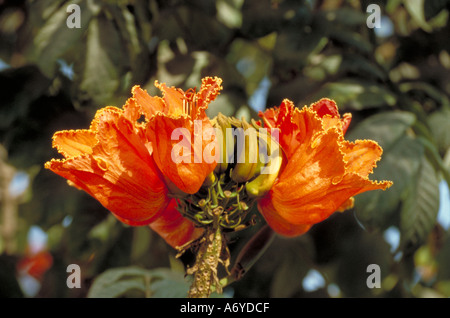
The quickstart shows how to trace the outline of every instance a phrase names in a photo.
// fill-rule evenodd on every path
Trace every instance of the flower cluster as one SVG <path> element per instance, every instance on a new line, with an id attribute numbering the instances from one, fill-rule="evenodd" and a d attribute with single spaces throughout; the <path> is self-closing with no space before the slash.
<path id="1" fill-rule="evenodd" d="M 366 191 L 388 188 L 392 183 L 388 181 L 370 181 L 369 176 L 381 157 L 382 149 L 376 142 L 369 140 L 346 141 L 344 137 L 351 121 L 351 114 L 340 115 L 336 103 L 327 98 L 300 109 L 288 100 L 259 114 L 260 120 L 249 122 L 221 115 L 209 120 L 205 111 L 222 89 L 220 78 L 205 77 L 198 92 L 194 88 L 185 91 L 156 82 L 156 86 L 162 91 L 162 97 L 150 95 L 137 85 L 132 90 L 132 95 L 122 108 L 106 107 L 99 110 L 88 129 L 59 131 L 53 135 L 53 144 L 65 159 L 53 159 L 45 164 L 46 168 L 69 180 L 70 184 L 89 193 L 121 221 L 132 226 L 148 225 L 173 247 L 204 245 L 198 249 L 198 263 L 189 273 L 200 273 L 193 294 L 202 289 L 210 289 L 210 282 L 206 287 L 202 277 L 215 281 L 215 268 L 219 261 L 226 262 L 223 256 L 226 243 L 221 234 L 222 230 L 245 228 L 250 223 L 245 217 L 254 203 L 271 229 L 280 235 L 295 236 L 303 234 L 315 224 L 324 220 L 334 213 L 352 207 L 354 196 Z"/>

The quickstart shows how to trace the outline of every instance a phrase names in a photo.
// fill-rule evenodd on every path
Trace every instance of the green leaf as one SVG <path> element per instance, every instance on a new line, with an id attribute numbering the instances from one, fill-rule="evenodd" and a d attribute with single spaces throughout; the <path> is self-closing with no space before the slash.
<path id="1" fill-rule="evenodd" d="M 419 170 L 417 176 L 410 181 L 408 191 L 400 212 L 400 219 L 401 245 L 404 247 L 416 247 L 425 242 L 430 232 L 435 224 L 439 208 L 439 179 L 432 165 L 424 156 L 421 161 Z"/>
<path id="2" fill-rule="evenodd" d="M 184 277 L 183 272 L 177 272 L 162 268 L 148 270 L 133 266 L 110 269 L 99 275 L 94 281 L 88 293 L 88 297 L 93 298 L 107 298 L 125 296 L 131 291 L 139 292 L 142 296 L 159 298 L 168 297 L 172 298 L 179 297 L 186 297 L 189 287 L 189 282 Z"/>
<path id="3" fill-rule="evenodd" d="M 156 298 L 184 298 L 187 294 L 190 286 L 190 282 L 184 278 L 183 272 L 179 272 L 173 271 L 166 269 L 158 269 L 151 272 L 155 277 L 159 278 L 151 281 L 153 282 L 150 285 L 151 297 Z"/>
<path id="4" fill-rule="evenodd" d="M 242 14 L 240 8 L 242 5 L 242 1 L 217 0 L 216 4 L 217 12 L 217 19 L 229 28 L 239 28 L 242 24 Z"/>
<path id="5" fill-rule="evenodd" d="M 45 23 L 39 30 L 35 37 L 30 51 L 31 59 L 35 61 L 46 76 L 52 77 L 55 73 L 57 65 L 57 59 L 62 57 L 65 53 L 75 45 L 80 42 L 92 17 L 93 13 L 88 7 L 85 1 L 81 0 L 59 5 L 61 6 L 48 17 L 45 19 Z M 80 12 L 81 28 L 69 28 L 66 23 L 68 17 L 67 6 L 71 3 L 76 4 L 80 6 Z"/>
<path id="6" fill-rule="evenodd" d="M 367 17 L 364 12 L 347 7 L 343 7 L 338 9 L 330 11 L 325 11 L 326 16 L 330 18 L 334 23 L 339 24 L 343 24 L 347 26 L 358 26 L 365 25 Z"/>
<path id="7" fill-rule="evenodd" d="M 101 14 L 92 20 L 89 26 L 86 42 L 86 54 L 83 65 L 79 65 L 82 69 L 78 70 L 79 77 L 76 77 L 76 84 L 79 90 L 78 93 L 82 101 L 87 100 L 97 105 L 105 105 L 109 104 L 114 93 L 119 88 L 120 84 L 119 75 L 124 62 L 127 60 L 121 47 L 119 35 L 112 21 L 108 19 L 105 15 Z"/>
<path id="8" fill-rule="evenodd" d="M 361 79 L 356 80 L 352 79 L 346 79 L 336 82 L 331 82 L 327 83 L 316 93 L 310 96 L 305 100 L 308 102 L 313 102 L 319 100 L 320 98 L 327 97 L 335 100 L 340 107 L 356 110 L 381 107 L 392 106 L 396 103 L 396 96 L 385 87 L 377 83 Z"/>
<path id="9" fill-rule="evenodd" d="M 363 139 L 372 139 L 378 142 L 385 152 L 389 149 L 394 146 L 398 139 L 405 135 L 407 130 L 415 123 L 416 119 L 415 115 L 409 112 L 403 111 L 397 111 L 393 112 L 382 112 L 369 117 L 360 123 L 355 127 L 349 126 L 352 128 L 345 137 L 350 140 Z"/>
<path id="10" fill-rule="evenodd" d="M 445 153 L 450 147 L 450 130 L 448 126 L 450 122 L 450 109 L 444 108 L 444 109 L 433 112 L 428 118 L 429 125 L 432 133 L 437 143 L 438 149 L 441 154 L 445 154 Z"/>
<path id="11" fill-rule="evenodd" d="M 113 17 L 114 22 L 117 26 L 117 33 L 120 38 L 122 50 L 126 53 L 121 61 L 125 67 L 122 71 L 121 81 L 120 86 L 128 93 L 129 88 L 136 83 L 141 83 L 148 80 L 148 73 L 151 66 L 150 59 L 148 59 L 149 54 L 149 48 L 148 44 L 151 39 L 152 29 L 146 16 L 148 8 L 145 8 L 145 4 L 140 2 L 132 4 L 134 15 L 126 5 L 126 3 L 122 3 L 118 6 L 111 4 L 107 6 L 108 11 Z M 144 12 L 137 12 L 142 10 Z"/>
<path id="12" fill-rule="evenodd" d="M 290 74 L 285 74 L 286 72 L 299 71 L 303 69 L 314 55 L 319 53 L 329 42 L 328 38 L 319 32 L 308 33 L 303 30 L 299 30 L 295 27 L 290 29 L 284 29 L 278 33 L 275 46 L 273 51 L 274 67 L 274 71 L 282 80 L 285 75 L 288 79 Z M 296 41 L 300 36 L 303 41 Z"/>
<path id="13" fill-rule="evenodd" d="M 119 297 L 130 291 L 135 289 L 139 291 L 145 292 L 145 285 L 142 279 L 125 279 L 127 280 L 116 281 L 115 283 L 111 284 L 100 290 L 97 290 L 87 297 L 91 298 L 114 298 Z"/>
<path id="14" fill-rule="evenodd" d="M 369 176 L 371 180 L 391 180 L 395 184 L 385 191 L 372 191 L 360 194 L 355 199 L 355 212 L 358 219 L 368 228 L 386 228 L 391 225 L 396 216 L 397 209 L 405 192 L 411 181 L 416 175 L 420 165 L 421 159 L 424 154 L 424 148 L 422 143 L 416 139 L 409 136 L 407 132 L 415 120 L 415 116 L 407 112 L 385 112 L 370 117 L 362 122 L 348 134 L 348 140 L 365 139 L 369 139 L 377 141 L 384 150 L 381 160 L 375 169 L 373 174 Z"/>
<path id="15" fill-rule="evenodd" d="M 131 277 L 136 278 L 136 277 L 141 278 L 149 275 L 148 271 L 135 267 L 127 267 L 123 268 L 118 268 L 110 269 L 99 275 L 94 281 L 87 295 L 90 298 L 108 298 L 120 296 L 130 289 L 135 288 L 144 291 L 145 287 L 142 280 L 140 283 L 138 280 L 129 279 Z M 124 277 L 128 279 L 120 281 Z"/>
<path id="16" fill-rule="evenodd" d="M 410 15 L 413 19 L 423 30 L 428 32 L 432 31 L 432 29 L 427 22 L 425 18 L 424 7 L 424 0 L 404 0 L 403 3 Z"/>
<path id="17" fill-rule="evenodd" d="M 342 43 L 342 45 L 348 46 L 356 49 L 362 53 L 370 54 L 373 48 L 371 43 L 367 41 L 365 37 L 363 37 L 360 33 L 351 31 L 347 29 L 340 28 L 336 28 L 330 27 L 329 34 L 330 38 L 334 40 Z"/>
<path id="18" fill-rule="evenodd" d="M 355 197 L 355 212 L 359 220 L 369 228 L 387 229 L 397 217 L 398 208 L 409 184 L 414 179 L 420 164 L 420 159 L 423 155 L 424 151 L 422 144 L 416 140 L 408 136 L 403 136 L 392 145 L 392 149 L 384 154 L 374 172 L 370 177 L 371 180 L 389 180 L 393 182 L 393 185 L 385 191 L 378 190 L 363 193 Z"/>

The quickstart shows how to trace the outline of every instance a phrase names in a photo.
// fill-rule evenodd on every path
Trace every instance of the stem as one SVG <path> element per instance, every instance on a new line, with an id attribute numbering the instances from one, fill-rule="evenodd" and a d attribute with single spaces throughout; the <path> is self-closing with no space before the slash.
<path id="1" fill-rule="evenodd" d="M 194 273 L 194 280 L 190 288 L 188 295 L 189 298 L 208 298 L 211 293 L 211 289 L 214 285 L 217 290 L 221 289 L 218 281 L 217 272 L 217 268 L 220 260 L 222 249 L 222 242 L 223 240 L 222 233 L 219 226 L 211 226 L 206 228 L 206 232 L 204 238 L 201 244 L 196 258 L 196 262 L 192 270 Z"/>
<path id="2" fill-rule="evenodd" d="M 207 298 L 214 290 L 218 293 L 222 293 L 222 286 L 218 276 L 218 269 L 219 263 L 223 265 L 229 275 L 228 267 L 230 263 L 230 256 L 223 230 L 233 230 L 245 228 L 247 225 L 241 224 L 249 210 L 248 204 L 240 199 L 246 199 L 239 193 L 245 188 L 241 185 L 235 185 L 223 192 L 222 185 L 224 177 L 222 174 L 218 179 L 214 174 L 214 178 L 207 179 L 208 183 L 203 184 L 207 189 L 200 195 L 193 195 L 180 201 L 180 212 L 199 226 L 205 229 L 204 235 L 201 239 L 186 243 L 185 245 L 178 248 L 181 254 L 189 248 L 195 251 L 196 255 L 195 265 L 187 269 L 186 273 L 193 276 L 193 282 L 188 293 L 188 298 Z"/>
<path id="3" fill-rule="evenodd" d="M 229 283 L 233 281 L 241 279 L 245 273 L 249 271 L 249 270 L 259 259 L 262 256 L 273 241 L 275 237 L 275 232 L 267 225 L 265 225 L 253 236 L 240 252 L 236 259 L 235 264 L 231 271 L 231 274 L 229 278 Z"/>

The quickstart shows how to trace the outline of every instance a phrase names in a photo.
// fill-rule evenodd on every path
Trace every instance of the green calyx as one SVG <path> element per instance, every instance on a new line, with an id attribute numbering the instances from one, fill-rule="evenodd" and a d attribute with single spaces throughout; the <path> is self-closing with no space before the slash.
<path id="1" fill-rule="evenodd" d="M 223 230 L 233 230 L 245 227 L 244 221 L 250 209 L 256 201 L 264 196 L 269 192 L 279 175 L 283 161 L 282 150 L 278 143 L 271 134 L 254 122 L 250 124 L 245 121 L 219 114 L 211 121 L 216 131 L 216 137 L 219 141 L 220 161 L 213 172 L 206 177 L 202 187 L 196 194 L 182 196 L 178 196 L 179 208 L 181 213 L 200 227 L 205 227 L 216 221 Z"/>
<path id="2" fill-rule="evenodd" d="M 188 294 L 189 298 L 208 297 L 213 290 L 221 292 L 223 282 L 218 279 L 217 267 L 221 263 L 229 274 L 225 280 L 230 281 L 238 279 L 249 269 L 265 248 L 270 243 L 273 236 L 270 231 L 262 231 L 257 240 L 252 240 L 251 244 L 239 255 L 238 261 L 230 274 L 228 269 L 230 259 L 225 232 L 236 231 L 255 224 L 255 219 L 247 216 L 256 201 L 268 193 L 277 179 L 282 167 L 283 160 L 282 151 L 276 140 L 256 123 L 250 124 L 244 120 L 227 117 L 219 114 L 212 122 L 219 140 L 220 159 L 214 171 L 206 177 L 198 193 L 173 196 L 178 202 L 178 208 L 181 214 L 192 221 L 195 225 L 204 229 L 204 234 L 198 239 L 179 248 L 182 254 L 189 247 L 196 253 L 195 265 L 188 269 L 187 273 L 192 274 L 194 279 Z"/>
<path id="3" fill-rule="evenodd" d="M 208 180 L 213 180 L 210 185 L 202 187 L 198 193 L 180 199 L 178 204 L 180 212 L 200 227 L 204 227 L 211 225 L 215 222 L 214 226 L 218 226 L 225 230 L 236 230 L 245 225 L 243 224 L 253 202 L 249 202 L 248 196 L 246 194 L 244 186 L 233 182 L 227 182 L 226 174 L 222 174 L 217 178 L 213 172 L 214 177 L 209 175 Z"/>
<path id="4" fill-rule="evenodd" d="M 263 197 L 269 192 L 276 180 L 282 167 L 283 159 L 281 147 L 271 134 L 254 122 L 250 124 L 246 121 L 218 114 L 211 122 L 216 130 L 216 137 L 219 141 L 220 159 L 214 171 L 206 177 L 202 187 L 196 194 L 177 197 L 179 201 L 178 205 L 182 214 L 201 227 L 217 222 L 222 229 L 229 230 L 234 230 L 245 226 L 243 222 L 255 201 Z"/>

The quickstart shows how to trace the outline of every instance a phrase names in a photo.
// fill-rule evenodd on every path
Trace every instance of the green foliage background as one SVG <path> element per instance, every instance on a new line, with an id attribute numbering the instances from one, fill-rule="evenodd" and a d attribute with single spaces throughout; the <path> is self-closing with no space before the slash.
<path id="1" fill-rule="evenodd" d="M 450 33 L 448 0 L 323 1 L 265 0 L 170 1 L 156 0 L 66 0 L 12 1 L 2 0 L 0 4 L 0 58 L 4 62 L 0 74 L 0 112 L 1 180 L 0 295 L 6 297 L 183 297 L 188 286 L 183 267 L 190 256 L 176 260 L 175 252 L 146 227 L 130 228 L 115 220 L 97 201 L 67 185 L 63 179 L 42 168 L 44 162 L 59 155 L 51 147 L 51 137 L 56 130 L 87 128 L 96 110 L 107 105 L 121 106 L 129 96 L 132 85 L 140 84 L 156 95 L 154 79 L 185 89 L 198 86 L 203 76 L 220 76 L 225 90 L 209 109 L 210 117 L 218 113 L 256 118 L 257 110 L 278 105 L 287 97 L 301 107 L 326 96 L 336 100 L 342 112 L 352 112 L 353 120 L 348 133 L 348 139 L 374 139 L 384 148 L 384 154 L 371 179 L 391 179 L 395 184 L 387 191 L 376 191 L 358 196 L 354 208 L 317 225 L 307 234 L 294 239 L 277 238 L 262 257 L 246 275 L 225 290 L 226 297 L 450 297 L 450 238 L 448 225 L 437 221 L 440 202 L 439 184 L 450 183 Z M 47 248 L 53 258 L 53 265 L 41 279 L 39 292 L 31 295 L 25 290 L 17 265 L 29 246 L 27 236 L 32 226 L 38 226 L 47 236 Z M 366 7 L 372 3 L 380 5 L 383 17 L 381 29 L 368 29 Z M 69 289 L 66 284 L 68 264 L 79 264 L 82 275 L 81 288 Z M 30 186 L 18 196 L 10 192 L 11 181 L 17 172 L 26 172 Z M 368 264 L 378 264 L 381 269 L 381 288 L 369 289 L 366 284 Z M 81 7 L 81 28 L 67 28 L 67 6 L 73 3 Z M 233 234 L 230 245 L 234 257 L 256 229 Z M 311 291 L 302 284 L 312 269 L 321 274 L 319 287 Z M 399 246 L 391 247 L 385 237 L 386 230 L 399 234 Z M 449 218 L 450 212 L 447 204 L 441 212 Z"/>

